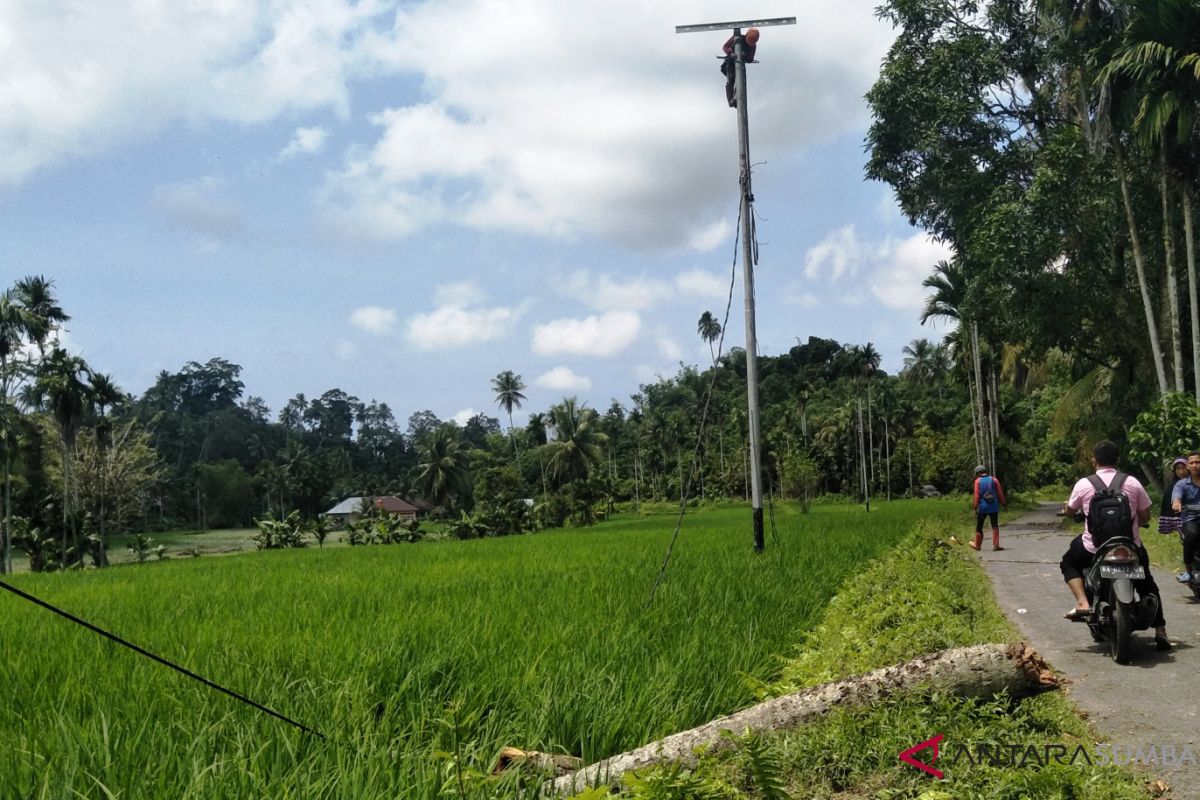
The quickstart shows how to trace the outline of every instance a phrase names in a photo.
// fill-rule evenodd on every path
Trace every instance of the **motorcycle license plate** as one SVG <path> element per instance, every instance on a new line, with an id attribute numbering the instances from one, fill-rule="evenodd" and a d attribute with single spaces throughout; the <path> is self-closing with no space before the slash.
<path id="1" fill-rule="evenodd" d="M 1144 579 L 1145 575 L 1143 567 L 1139 564 L 1133 564 L 1129 565 L 1121 564 L 1102 564 L 1100 568 L 1100 573 L 1102 578 L 1115 579 L 1122 578 L 1136 580 Z"/>

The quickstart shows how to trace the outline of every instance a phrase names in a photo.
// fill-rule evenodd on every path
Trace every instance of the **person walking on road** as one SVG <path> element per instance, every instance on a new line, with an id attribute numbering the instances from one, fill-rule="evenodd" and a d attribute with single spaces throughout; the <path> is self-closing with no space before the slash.
<path id="1" fill-rule="evenodd" d="M 1176 484 L 1189 478 L 1188 462 L 1186 458 L 1176 458 L 1172 465 L 1173 477 L 1167 481 L 1161 505 L 1158 526 L 1158 532 L 1162 534 L 1182 533 L 1182 520 L 1179 512 L 1173 508 L 1173 490 Z"/>
<path id="2" fill-rule="evenodd" d="M 974 539 L 970 546 L 978 552 L 981 548 L 983 537 L 983 524 L 985 517 L 989 519 L 991 526 L 993 551 L 1003 550 L 999 542 L 998 514 L 1002 505 L 1007 511 L 1007 503 L 1000 481 L 989 474 L 985 466 L 979 464 L 975 469 L 972 507 L 976 515 L 976 526 Z"/>
<path id="3" fill-rule="evenodd" d="M 1060 570 L 1075 600 L 1075 607 L 1064 616 L 1071 621 L 1082 621 L 1091 615 L 1091 609 L 1085 588 L 1084 575 L 1091 567 L 1093 557 L 1098 548 L 1092 537 L 1087 516 L 1099 483 L 1109 489 L 1119 488 L 1128 500 L 1132 516 L 1130 533 L 1146 577 L 1134 584 L 1141 596 L 1156 595 L 1159 600 L 1154 624 L 1156 648 L 1160 651 L 1172 650 L 1172 644 L 1167 636 L 1160 592 L 1151 574 L 1149 557 L 1140 537 L 1139 528 L 1148 524 L 1152 502 L 1141 483 L 1136 478 L 1118 472 L 1116 466 L 1119 459 L 1119 452 L 1114 442 L 1103 440 L 1093 447 L 1093 462 L 1095 473 L 1078 481 L 1063 509 L 1063 514 L 1082 511 L 1085 519 L 1084 532 L 1072 540 L 1060 563 Z M 1200 453 L 1196 464 L 1200 471 Z"/>
<path id="4" fill-rule="evenodd" d="M 1178 481 L 1171 492 L 1173 510 L 1178 514 L 1182 525 L 1182 533 L 1184 572 L 1176 577 L 1178 582 L 1187 583 L 1192 580 L 1192 566 L 1200 540 L 1200 512 L 1193 508 L 1200 506 L 1200 452 L 1188 453 L 1186 464 L 1190 475 L 1187 479 Z"/>

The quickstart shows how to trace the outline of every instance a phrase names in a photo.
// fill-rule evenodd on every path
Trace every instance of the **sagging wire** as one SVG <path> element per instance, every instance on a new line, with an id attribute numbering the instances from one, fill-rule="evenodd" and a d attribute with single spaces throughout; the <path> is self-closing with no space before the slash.
<path id="1" fill-rule="evenodd" d="M 210 688 L 225 694 L 268 715 L 295 727 L 324 741 L 326 737 L 318 731 L 249 698 L 212 681 L 124 639 L 7 583 L 0 580 L 0 588 L 43 608 L 156 662 L 172 669 Z"/>
<path id="2" fill-rule="evenodd" d="M 665 577 L 675 545 L 680 533 L 691 485 L 695 478 L 713 391 L 719 370 L 717 365 L 723 352 L 723 344 L 729 319 L 736 280 L 736 269 L 738 261 L 738 248 L 740 244 L 742 205 L 739 200 L 739 205 L 727 302 L 711 376 L 705 395 L 705 400 L 701 416 L 687 481 L 681 492 L 680 508 L 672 537 L 644 608 L 649 608 L 656 596 L 657 590 Z"/>

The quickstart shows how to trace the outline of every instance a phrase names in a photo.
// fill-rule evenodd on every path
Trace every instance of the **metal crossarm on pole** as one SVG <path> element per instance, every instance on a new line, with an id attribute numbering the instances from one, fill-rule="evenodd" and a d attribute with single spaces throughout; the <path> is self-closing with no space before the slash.
<path id="1" fill-rule="evenodd" d="M 744 20 L 731 22 L 711 23 L 692 25 L 680 25 L 675 28 L 676 33 L 707 32 L 740 28 L 777 26 L 778 25 L 796 25 L 796 17 L 781 17 L 756 20 Z"/>
<path id="2" fill-rule="evenodd" d="M 755 243 L 752 238 L 752 209 L 753 197 L 749 148 L 748 110 L 743 29 L 796 24 L 796 17 L 775 18 L 676 26 L 676 33 L 708 32 L 732 29 L 733 39 L 739 148 L 739 175 L 743 272 L 744 276 L 748 420 L 750 447 L 751 490 L 754 549 L 760 553 L 764 551 L 763 504 L 757 358 L 754 276 Z"/>

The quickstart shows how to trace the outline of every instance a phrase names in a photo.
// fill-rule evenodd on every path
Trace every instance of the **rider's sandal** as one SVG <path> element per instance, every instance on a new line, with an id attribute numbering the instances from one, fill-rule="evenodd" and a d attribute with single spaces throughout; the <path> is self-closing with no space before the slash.
<path id="1" fill-rule="evenodd" d="M 1173 645 L 1167 637 L 1155 636 L 1155 642 L 1156 650 L 1162 652 L 1173 649 Z"/>

